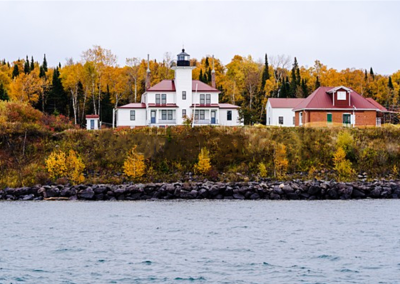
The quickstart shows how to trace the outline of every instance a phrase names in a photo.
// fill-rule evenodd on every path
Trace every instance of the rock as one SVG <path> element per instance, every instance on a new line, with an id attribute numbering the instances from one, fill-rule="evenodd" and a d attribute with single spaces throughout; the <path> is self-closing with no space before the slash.
<path id="1" fill-rule="evenodd" d="M 319 186 L 311 185 L 308 190 L 308 194 L 311 195 L 318 195 L 320 193 L 321 189 Z"/>
<path id="2" fill-rule="evenodd" d="M 357 189 L 353 189 L 352 193 L 352 197 L 355 198 L 364 198 L 366 197 L 365 193 L 364 193 L 361 191 Z"/>
<path id="3" fill-rule="evenodd" d="M 289 200 L 297 200 L 301 198 L 295 193 L 287 193 L 286 196 Z"/>
<path id="4" fill-rule="evenodd" d="M 373 198 L 379 198 L 381 196 L 381 192 L 382 188 L 380 186 L 376 186 L 370 193 L 369 196 Z"/>
<path id="5" fill-rule="evenodd" d="M 274 200 L 278 200 L 282 198 L 281 197 L 280 195 L 273 192 L 272 192 L 270 196 L 270 198 Z"/>
<path id="6" fill-rule="evenodd" d="M 245 198 L 246 197 L 239 193 L 234 193 L 233 196 L 234 199 L 244 200 Z"/>
<path id="7" fill-rule="evenodd" d="M 278 187 L 279 186 L 274 186 L 273 191 L 273 193 L 280 195 L 284 194 L 283 193 L 283 192 L 282 188 Z"/>
<path id="8" fill-rule="evenodd" d="M 327 194 L 330 198 L 331 199 L 337 199 L 339 198 L 338 191 L 337 193 L 336 189 L 332 188 L 330 188 L 327 190 Z"/>
<path id="9" fill-rule="evenodd" d="M 22 200 L 26 201 L 31 200 L 33 200 L 35 196 L 33 195 L 35 194 L 27 194 L 29 195 L 24 195 L 22 199 Z"/>
<path id="10" fill-rule="evenodd" d="M 293 193 L 294 191 L 294 190 L 291 186 L 287 185 L 285 185 L 282 187 L 282 191 L 287 194 L 289 193 Z"/>
<path id="11" fill-rule="evenodd" d="M 89 200 L 93 198 L 95 194 L 91 187 L 89 187 L 83 190 L 79 193 L 79 197 L 84 199 Z"/>

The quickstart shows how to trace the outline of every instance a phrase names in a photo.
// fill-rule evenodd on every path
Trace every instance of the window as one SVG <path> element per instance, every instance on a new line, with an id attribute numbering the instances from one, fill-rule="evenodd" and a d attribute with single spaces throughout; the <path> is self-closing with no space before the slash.
<path id="1" fill-rule="evenodd" d="M 167 111 L 166 110 L 162 110 L 161 112 L 162 116 L 162 120 L 166 120 L 167 118 Z"/>
<path id="2" fill-rule="evenodd" d="M 344 91 L 338 91 L 337 94 L 337 100 L 346 100 L 346 92 Z"/>
<path id="3" fill-rule="evenodd" d="M 186 100 L 186 91 L 182 91 L 182 100 Z"/>
<path id="4" fill-rule="evenodd" d="M 200 104 L 203 105 L 205 104 L 205 95 L 204 94 L 200 94 Z"/>
<path id="5" fill-rule="evenodd" d="M 270 116 L 268 119 L 268 125 L 272 124 L 271 123 L 270 120 Z"/>
<path id="6" fill-rule="evenodd" d="M 295 125 L 295 115 L 293 118 L 293 125 Z"/>
<path id="7" fill-rule="evenodd" d="M 332 123 L 332 115 L 333 114 L 329 113 L 327 115 L 327 121 L 328 123 Z"/>
<path id="8" fill-rule="evenodd" d="M 205 120 L 205 110 L 200 110 L 200 120 Z"/>
<path id="9" fill-rule="evenodd" d="M 156 104 L 159 105 L 160 103 L 160 94 L 156 94 Z"/>
<path id="10" fill-rule="evenodd" d="M 227 111 L 227 120 L 230 121 L 232 120 L 232 111 Z"/>
<path id="11" fill-rule="evenodd" d="M 281 125 L 283 125 L 284 121 L 284 120 L 283 116 L 279 116 L 278 118 L 280 126 Z"/>
<path id="12" fill-rule="evenodd" d="M 168 120 L 172 120 L 173 118 L 173 111 L 172 110 L 168 110 Z"/>
<path id="13" fill-rule="evenodd" d="M 135 120 L 135 110 L 131 110 L 130 113 L 130 120 L 133 121 Z"/>
<path id="14" fill-rule="evenodd" d="M 161 96 L 162 102 L 161 100 L 161 104 L 165 105 L 166 103 L 166 94 L 162 94 Z"/>
<path id="15" fill-rule="evenodd" d="M 93 131 L 94 127 L 94 122 L 96 121 L 92 119 L 91 121 L 90 119 L 90 129 L 92 129 Z"/>
<path id="16" fill-rule="evenodd" d="M 344 125 L 348 125 L 351 124 L 351 115 L 349 114 L 343 114 L 343 123 Z"/>
<path id="17" fill-rule="evenodd" d="M 209 105 L 211 104 L 211 95 L 210 94 L 206 94 L 206 104 Z"/>
<path id="18" fill-rule="evenodd" d="M 186 116 L 186 109 L 182 109 L 182 118 L 185 118 Z"/>
<path id="19" fill-rule="evenodd" d="M 199 112 L 197 109 L 195 112 L 195 120 L 199 120 Z"/>

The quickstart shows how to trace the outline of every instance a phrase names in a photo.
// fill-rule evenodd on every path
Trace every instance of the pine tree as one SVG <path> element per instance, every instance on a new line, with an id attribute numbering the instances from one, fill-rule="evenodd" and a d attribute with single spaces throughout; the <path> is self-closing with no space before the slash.
<path id="1" fill-rule="evenodd" d="M 366 82 L 368 78 L 368 76 L 367 71 L 365 68 L 365 75 L 364 78 Z"/>
<path id="2" fill-rule="evenodd" d="M 209 68 L 209 61 L 208 57 L 206 57 L 205 64 L 205 69 Z"/>
<path id="3" fill-rule="evenodd" d="M 45 73 L 43 66 L 40 66 L 39 78 L 40 77 L 41 78 L 45 77 L 46 74 Z"/>
<path id="4" fill-rule="evenodd" d="M 374 80 L 374 74 L 373 69 L 374 68 L 370 67 L 370 74 Z"/>
<path id="5" fill-rule="evenodd" d="M 318 89 L 320 86 L 319 78 L 317 75 L 315 85 L 315 89 Z"/>
<path id="6" fill-rule="evenodd" d="M 28 56 L 26 56 L 26 60 L 24 64 L 24 72 L 25 74 L 29 74 L 30 72 L 30 67 L 29 60 Z"/>
<path id="7" fill-rule="evenodd" d="M 15 64 L 13 68 L 12 76 L 12 80 L 13 79 L 19 75 L 19 69 L 17 64 Z"/>
<path id="8" fill-rule="evenodd" d="M 46 56 L 46 54 L 44 54 L 44 57 L 42 66 L 44 71 L 47 72 L 48 70 Z"/>
<path id="9" fill-rule="evenodd" d="M 269 71 L 269 67 L 267 54 L 265 54 L 265 64 L 262 75 L 261 90 L 262 91 L 264 90 L 265 84 L 268 79 L 270 79 Z"/>
<path id="10" fill-rule="evenodd" d="M 34 62 L 33 55 L 31 58 L 30 71 L 34 70 Z"/>
<path id="11" fill-rule="evenodd" d="M 301 82 L 301 88 L 303 97 L 307 97 L 308 95 L 308 89 L 306 84 L 306 80 L 304 79 L 302 79 Z"/>
<path id="12" fill-rule="evenodd" d="M 200 69 L 199 80 L 202 82 L 204 82 L 203 78 L 203 74 L 202 69 Z"/>
<path id="13" fill-rule="evenodd" d="M 8 96 L 7 92 L 2 83 L 0 83 L 0 100 L 7 101 L 9 100 L 9 96 Z"/>
<path id="14" fill-rule="evenodd" d="M 301 80 L 300 75 L 300 71 L 298 65 L 297 59 L 295 56 L 294 61 L 294 63 L 291 72 L 290 91 L 290 96 L 293 97 L 297 97 L 298 93 L 298 87 L 300 86 Z"/>
<path id="15" fill-rule="evenodd" d="M 207 78 L 206 82 L 208 85 L 211 81 L 212 76 L 211 71 L 210 67 L 209 69 L 208 67 L 207 74 Z"/>
<path id="16" fill-rule="evenodd" d="M 392 91 L 394 88 L 392 81 L 391 76 L 389 76 L 388 86 Z"/>

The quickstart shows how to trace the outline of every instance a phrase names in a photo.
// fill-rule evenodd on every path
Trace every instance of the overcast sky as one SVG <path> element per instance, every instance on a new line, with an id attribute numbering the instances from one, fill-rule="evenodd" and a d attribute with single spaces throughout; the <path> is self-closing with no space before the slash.
<path id="1" fill-rule="evenodd" d="M 340 70 L 347 68 L 373 68 L 376 73 L 391 74 L 400 69 L 400 2 L 266 2 L 232 2 L 228 1 L 218 2 L 199 1 L 181 2 L 164 1 L 160 2 L 146 1 L 102 2 L 92 1 L 88 2 L 34 1 L 24 2 L 6 1 L 0 3 L 0 26 L 1 32 L 0 57 L 10 61 L 33 55 L 36 60 L 41 61 L 45 52 L 50 66 L 65 62 L 66 58 L 80 59 L 81 53 L 96 44 L 108 49 L 117 55 L 119 64 L 124 65 L 126 57 L 135 57 L 146 58 L 148 52 L 152 59 L 162 60 L 164 52 L 171 52 L 174 56 L 179 53 L 183 45 L 192 58 L 200 58 L 213 54 L 225 64 L 229 63 L 234 55 L 251 56 L 256 59 L 263 59 L 265 52 L 272 56 L 283 54 L 297 58 L 300 65 L 312 66 L 317 59 L 329 67 Z"/>

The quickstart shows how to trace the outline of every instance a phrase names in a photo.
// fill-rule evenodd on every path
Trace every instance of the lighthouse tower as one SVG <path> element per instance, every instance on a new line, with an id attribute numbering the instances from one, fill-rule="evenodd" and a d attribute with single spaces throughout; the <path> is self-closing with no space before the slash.
<path id="1" fill-rule="evenodd" d="M 195 67 L 190 66 L 190 55 L 185 52 L 183 48 L 181 53 L 177 55 L 177 65 L 172 68 L 175 72 L 175 77 L 174 81 L 176 92 L 176 104 L 180 106 L 181 112 L 183 109 L 186 113 L 186 116 L 190 118 L 192 115 L 192 111 L 193 97 L 196 86 L 193 86 L 192 79 L 192 71 Z M 182 113 L 177 113 L 176 118 L 176 124 L 182 124 L 184 120 Z"/>

